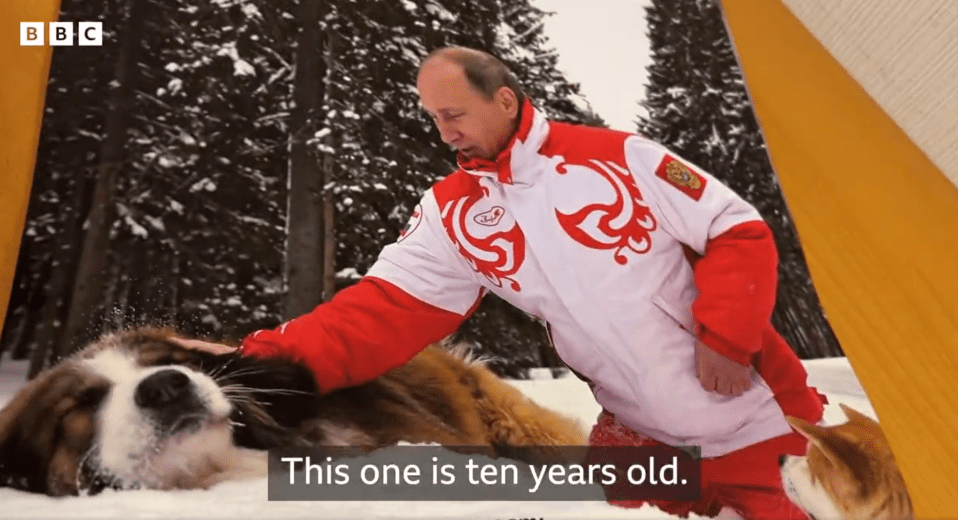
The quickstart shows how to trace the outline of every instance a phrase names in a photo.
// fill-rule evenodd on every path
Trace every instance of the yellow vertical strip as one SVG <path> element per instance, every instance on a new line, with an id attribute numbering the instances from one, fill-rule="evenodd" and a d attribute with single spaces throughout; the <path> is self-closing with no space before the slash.
<path id="1" fill-rule="evenodd" d="M 723 0 L 723 7 L 770 154 L 806 252 L 812 276 L 828 316 L 882 424 L 910 490 L 918 518 L 958 519 L 958 330 L 958 191 L 779 0 Z"/>
<path id="2" fill-rule="evenodd" d="M 43 112 L 52 48 L 48 46 L 20 47 L 20 22 L 48 22 L 57 20 L 60 6 L 59 0 L 2 0 L 0 4 L 0 212 L 4 216 L 0 220 L 0 328 L 2 328 L 8 305 L 30 193 Z"/>

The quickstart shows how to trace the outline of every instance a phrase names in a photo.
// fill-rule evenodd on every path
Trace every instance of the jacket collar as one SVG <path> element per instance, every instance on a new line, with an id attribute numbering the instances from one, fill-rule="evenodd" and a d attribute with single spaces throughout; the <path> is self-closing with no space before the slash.
<path id="1" fill-rule="evenodd" d="M 493 161 L 479 158 L 467 158 L 460 153 L 457 156 L 457 162 L 460 169 L 473 176 L 494 178 L 499 182 L 505 184 L 511 184 L 522 181 L 523 168 L 514 168 L 530 154 L 536 154 L 548 136 L 549 126 L 545 117 L 527 98 L 523 103 L 519 126 L 506 147 Z"/>

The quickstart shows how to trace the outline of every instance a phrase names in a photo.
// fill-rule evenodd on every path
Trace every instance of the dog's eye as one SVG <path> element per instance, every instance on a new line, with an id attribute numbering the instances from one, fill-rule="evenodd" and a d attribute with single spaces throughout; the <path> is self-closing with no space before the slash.
<path id="1" fill-rule="evenodd" d="M 157 353 L 152 359 L 147 359 L 143 360 L 145 365 L 150 366 L 186 365 L 191 365 L 195 364 L 196 356 L 189 352 L 185 351 L 166 351 L 161 353 Z"/>
<path id="2" fill-rule="evenodd" d="M 148 365 L 155 366 L 162 366 L 175 364 L 176 362 L 172 354 L 162 354 L 155 359 Z"/>
<path id="3" fill-rule="evenodd" d="M 88 387 L 75 397 L 76 406 L 83 407 L 91 407 L 99 404 L 107 394 L 107 389 L 103 387 Z"/>

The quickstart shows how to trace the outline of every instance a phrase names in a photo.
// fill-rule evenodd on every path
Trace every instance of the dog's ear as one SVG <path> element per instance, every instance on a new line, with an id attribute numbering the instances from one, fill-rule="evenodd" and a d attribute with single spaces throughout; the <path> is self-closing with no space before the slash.
<path id="1" fill-rule="evenodd" d="M 825 434 L 821 439 L 821 452 L 837 467 L 842 468 L 850 474 L 852 478 L 833 479 L 831 483 L 833 491 L 842 499 L 854 498 L 860 500 L 869 495 L 879 483 L 879 475 L 876 471 L 876 467 L 868 453 L 860 444 L 853 439 L 842 435 L 834 430 L 825 430 Z"/>
<path id="2" fill-rule="evenodd" d="M 0 411 L 0 487 L 8 487 L 35 492 L 43 492 L 45 484 L 45 470 L 40 467 L 42 463 L 29 448 L 24 446 L 25 437 L 22 419 L 27 411 L 28 404 L 38 389 L 47 373 L 42 373 L 25 385 Z"/>
<path id="3" fill-rule="evenodd" d="M 790 416 L 786 416 L 786 421 L 799 433 L 809 440 L 809 442 L 817 447 L 828 459 L 837 464 L 841 463 L 840 458 L 835 452 L 829 441 L 832 435 L 827 428 L 811 423 L 804 419 Z"/>
<path id="4" fill-rule="evenodd" d="M 5 486 L 10 485 L 10 481 L 13 477 L 13 473 L 11 465 L 13 460 L 13 451 L 14 435 L 16 427 L 14 412 L 15 403 L 12 405 L 8 405 L 0 410 L 0 486 Z"/>
<path id="5" fill-rule="evenodd" d="M 815 442 L 824 436 L 824 429 L 820 426 L 813 424 L 802 418 L 790 416 L 786 416 L 785 419 L 796 431 L 805 437 L 811 442 Z"/>
<path id="6" fill-rule="evenodd" d="M 869 417 L 849 406 L 843 403 L 838 403 L 841 409 L 848 420 L 853 423 L 873 425 L 873 426 L 879 424 L 875 420 Z"/>

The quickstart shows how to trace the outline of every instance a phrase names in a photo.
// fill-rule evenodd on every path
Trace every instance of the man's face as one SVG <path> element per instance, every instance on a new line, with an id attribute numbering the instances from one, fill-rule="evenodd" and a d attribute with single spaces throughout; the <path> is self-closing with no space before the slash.
<path id="1" fill-rule="evenodd" d="M 510 89 L 503 87 L 490 100 L 470 86 L 461 65 L 436 57 L 423 66 L 417 84 L 422 106 L 434 121 L 444 142 L 451 145 L 468 158 L 495 159 L 510 141 L 513 131 L 513 122 L 518 110 L 516 98 Z"/>

